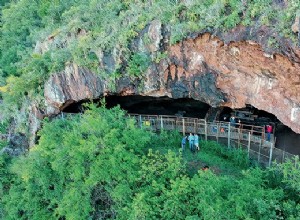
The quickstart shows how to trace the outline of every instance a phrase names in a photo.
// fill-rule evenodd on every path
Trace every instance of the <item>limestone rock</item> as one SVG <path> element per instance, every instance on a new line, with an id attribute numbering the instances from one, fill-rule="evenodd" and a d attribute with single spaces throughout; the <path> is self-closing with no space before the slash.
<path id="1" fill-rule="evenodd" d="M 177 79 L 182 83 L 186 80 L 187 90 L 192 98 L 204 101 L 212 105 L 219 105 L 228 106 L 232 108 L 243 108 L 247 103 L 261 110 L 264 110 L 273 114 L 282 122 L 286 125 L 292 128 L 295 132 L 300 133 L 300 126 L 299 122 L 300 114 L 300 95 L 300 64 L 297 62 L 293 62 L 293 58 L 278 54 L 273 54 L 272 57 L 266 56 L 264 51 L 260 45 L 243 41 L 230 43 L 226 45 L 220 39 L 209 34 L 205 34 L 193 40 L 189 40 L 173 46 L 169 48 L 170 60 L 176 65 L 176 69 L 168 78 L 173 80 Z M 189 60 L 196 59 L 195 56 L 199 57 L 200 53 L 202 65 L 195 69 L 194 65 L 187 65 Z M 208 75 L 214 75 L 214 77 L 207 79 Z M 202 75 L 201 80 L 195 80 Z M 294 54 L 298 54 L 297 50 Z"/>
<path id="2" fill-rule="evenodd" d="M 156 52 L 160 50 L 161 42 L 163 40 L 162 25 L 161 21 L 157 20 L 154 20 L 148 24 L 139 34 L 132 42 L 130 47 L 131 51 L 136 52 L 141 52 L 149 54 Z"/>
<path id="3" fill-rule="evenodd" d="M 98 98 L 103 94 L 104 87 L 103 82 L 100 77 L 88 70 L 80 67 L 75 64 L 72 64 L 67 66 L 63 72 L 56 74 L 52 75 L 45 85 L 44 95 L 45 95 L 47 110 L 47 114 L 53 114 L 58 113 L 61 109 L 74 102 L 77 102 L 81 100 L 91 99 Z"/>
<path id="4" fill-rule="evenodd" d="M 109 73 L 110 73 L 116 70 L 116 68 L 121 66 L 122 64 L 122 60 L 123 52 L 121 48 L 117 45 L 109 52 L 103 51 L 99 49 L 94 53 L 96 54 L 99 61 L 100 67 L 102 69 Z"/>
<path id="5" fill-rule="evenodd" d="M 37 138 L 37 133 L 41 127 L 41 122 L 44 117 L 44 112 L 41 111 L 41 109 L 39 109 L 35 103 L 32 103 L 30 107 L 29 116 L 29 145 L 30 147 L 35 145 Z"/>
<path id="6" fill-rule="evenodd" d="M 114 91 L 109 90 L 105 85 L 104 81 L 87 69 L 79 67 L 74 64 L 67 67 L 63 72 L 53 75 L 45 85 L 45 95 L 47 107 L 47 114 L 57 113 L 66 106 L 73 102 L 97 98 L 106 94 L 156 96 L 167 96 L 173 98 L 191 98 L 205 102 L 214 107 L 219 106 L 227 106 L 233 108 L 241 108 L 248 104 L 273 114 L 282 122 L 300 134 L 300 126 L 299 122 L 300 116 L 300 60 L 300 51 L 285 44 L 281 48 L 281 54 L 274 52 L 265 51 L 261 45 L 265 40 L 256 41 L 246 40 L 247 30 L 240 28 L 232 43 L 229 36 L 225 40 L 207 33 L 193 39 L 189 39 L 167 48 L 168 57 L 157 63 L 152 63 L 144 74 L 144 78 L 134 79 L 124 75 L 116 81 Z M 137 39 L 132 47 L 136 51 L 143 48 L 149 53 L 155 53 L 160 50 L 161 36 L 161 23 L 153 22 L 143 34 L 148 34 L 151 28 L 152 46 L 146 45 L 142 48 L 138 42 L 141 38 Z M 267 39 L 268 30 L 262 29 L 255 32 L 261 33 L 262 39 Z"/>
<path id="7" fill-rule="evenodd" d="M 3 154 L 7 154 L 11 156 L 18 156 L 23 154 L 27 151 L 29 146 L 28 143 L 27 137 L 23 134 L 21 133 L 17 133 L 10 136 L 8 145 L 2 149 L 0 151 L 0 155 Z"/>
<path id="8" fill-rule="evenodd" d="M 151 22 L 149 26 L 148 32 L 147 34 L 150 40 L 150 42 L 147 46 L 147 48 L 149 51 L 150 52 L 154 52 L 159 51 L 160 46 L 160 42 L 162 38 L 163 40 L 162 31 L 162 25 L 161 21 L 157 20 L 155 20 Z"/>

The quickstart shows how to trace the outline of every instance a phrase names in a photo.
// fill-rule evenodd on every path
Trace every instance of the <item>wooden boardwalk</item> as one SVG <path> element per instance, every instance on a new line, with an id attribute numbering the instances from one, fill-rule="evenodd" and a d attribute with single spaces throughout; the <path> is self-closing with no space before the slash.
<path id="1" fill-rule="evenodd" d="M 215 140 L 228 146 L 228 148 L 235 147 L 241 147 L 246 149 L 250 158 L 255 159 L 261 164 L 265 166 L 271 166 L 272 162 L 276 160 L 276 162 L 283 162 L 287 159 L 293 159 L 296 155 L 291 154 L 275 147 L 274 140 L 275 140 L 273 135 L 271 135 L 271 140 L 267 142 L 265 135 L 265 128 L 261 126 L 248 125 L 236 123 L 234 126 L 227 122 L 222 122 L 218 121 L 212 122 L 208 122 L 204 119 L 171 116 L 167 115 L 151 115 L 129 114 L 129 117 L 134 118 L 138 127 L 154 131 L 167 130 L 177 130 L 185 135 L 191 133 L 197 133 L 205 140 Z"/>
<path id="2" fill-rule="evenodd" d="M 128 114 L 128 117 L 132 118 L 136 121 L 136 125 L 141 128 L 154 131 L 169 130 L 176 130 L 180 132 L 184 135 L 191 133 L 195 133 L 199 134 L 202 140 L 214 140 L 221 143 L 229 148 L 244 148 L 248 153 L 249 158 L 253 159 L 263 166 L 271 166 L 273 162 L 282 163 L 288 159 L 293 160 L 298 156 L 274 147 L 275 145 L 274 141 L 275 139 L 273 135 L 271 135 L 271 141 L 266 140 L 264 127 L 237 123 L 233 126 L 228 122 L 215 121 L 213 122 L 208 122 L 204 119 L 181 117 L 166 115 L 154 115 L 132 114 Z M 73 113 L 63 113 L 59 115 L 62 118 L 74 115 Z"/>
<path id="3" fill-rule="evenodd" d="M 251 142 L 260 143 L 259 142 L 272 144 L 273 141 L 269 142 L 265 140 L 265 129 L 261 126 L 257 126 L 241 124 L 236 123 L 233 127 L 229 122 L 222 122 L 218 121 L 212 122 L 208 122 L 204 119 L 181 117 L 162 115 L 149 115 L 133 114 L 129 114 L 129 116 L 135 118 L 139 126 L 151 130 L 177 130 L 183 134 L 190 133 L 196 133 L 204 136 L 206 141 L 210 137 L 221 138 L 225 138 L 234 139 L 240 141 L 249 141 L 249 137 Z M 274 140 L 274 138 L 271 139 Z"/>

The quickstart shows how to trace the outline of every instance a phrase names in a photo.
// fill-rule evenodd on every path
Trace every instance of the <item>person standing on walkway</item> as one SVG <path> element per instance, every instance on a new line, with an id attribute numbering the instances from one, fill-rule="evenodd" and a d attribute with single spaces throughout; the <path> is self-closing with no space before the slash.
<path id="1" fill-rule="evenodd" d="M 196 150 L 200 151 L 198 150 L 200 150 L 199 145 L 199 137 L 196 133 L 194 136 L 194 144 L 196 148 Z"/>
<path id="2" fill-rule="evenodd" d="M 193 151 L 194 147 L 194 136 L 191 132 L 189 136 L 189 138 L 188 136 L 190 150 Z"/>
<path id="3" fill-rule="evenodd" d="M 187 136 L 184 136 L 182 139 L 181 143 L 182 151 L 186 150 L 185 149 L 186 144 Z"/>
<path id="4" fill-rule="evenodd" d="M 236 123 L 236 120 L 234 116 L 232 115 L 230 118 L 230 126 L 235 127 Z"/>
<path id="5" fill-rule="evenodd" d="M 272 130 L 272 126 L 268 124 L 266 127 L 267 135 L 267 141 L 270 141 L 271 137 Z"/>

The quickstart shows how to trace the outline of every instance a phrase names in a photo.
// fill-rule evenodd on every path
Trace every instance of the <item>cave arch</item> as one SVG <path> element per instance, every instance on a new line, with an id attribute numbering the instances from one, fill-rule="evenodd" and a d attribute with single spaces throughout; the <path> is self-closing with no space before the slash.
<path id="1" fill-rule="evenodd" d="M 229 121 L 229 118 L 232 114 L 244 124 L 260 126 L 265 126 L 270 123 L 274 127 L 275 146 L 280 149 L 287 151 L 294 154 L 300 154 L 300 135 L 291 130 L 288 126 L 284 125 L 274 114 L 258 109 L 251 105 L 246 105 L 246 107 L 233 109 L 228 107 L 222 107 L 212 108 L 209 104 L 189 98 L 172 99 L 166 96 L 160 97 L 133 95 L 127 96 L 111 95 L 105 97 L 106 107 L 111 108 L 118 105 L 129 113 L 152 115 L 175 115 L 187 117 L 191 117 L 204 119 L 205 118 L 209 121 L 217 120 L 218 121 L 224 121 L 225 116 L 225 121 Z M 71 102 L 62 109 L 62 112 L 67 113 L 80 113 L 84 112 L 84 108 L 83 104 L 91 102 L 91 100 L 83 100 L 78 102 Z M 94 99 L 93 102 L 100 105 L 101 103 L 101 99 Z"/>
<path id="2" fill-rule="evenodd" d="M 138 95 L 124 96 L 113 95 L 105 97 L 106 107 L 111 108 L 118 105 L 129 113 L 143 114 L 156 115 L 172 115 L 181 114 L 186 117 L 205 118 L 206 115 L 210 107 L 208 104 L 200 101 L 189 98 L 172 99 L 166 96 L 162 97 L 144 96 Z M 70 104 L 62 109 L 62 112 L 69 113 L 79 113 L 84 111 L 83 103 L 87 103 L 92 101 L 89 100 L 83 100 L 85 101 L 75 102 Z M 93 102 L 100 105 L 101 99 L 94 99 Z"/>

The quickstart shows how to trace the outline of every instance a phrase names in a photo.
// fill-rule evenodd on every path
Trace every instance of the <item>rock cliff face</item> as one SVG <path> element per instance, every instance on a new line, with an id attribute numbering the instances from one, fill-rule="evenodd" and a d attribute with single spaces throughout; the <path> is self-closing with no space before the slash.
<path id="1" fill-rule="evenodd" d="M 289 47 L 281 53 L 267 54 L 257 42 L 246 40 L 237 40 L 230 43 L 222 40 L 209 34 L 203 34 L 195 38 L 186 40 L 174 46 L 166 47 L 162 24 L 157 22 L 150 25 L 147 33 L 153 44 L 145 46 L 141 43 L 142 35 L 135 45 L 139 50 L 143 49 L 152 55 L 161 49 L 167 51 L 167 58 L 162 59 L 158 62 L 152 62 L 142 79 L 132 79 L 125 74 L 119 79 L 114 82 L 115 90 L 109 89 L 112 81 L 105 80 L 85 69 L 75 65 L 68 66 L 65 71 L 52 76 L 46 84 L 45 91 L 46 103 L 48 107 L 47 114 L 57 113 L 70 103 L 82 100 L 98 98 L 108 94 L 130 95 L 137 94 L 147 96 L 167 96 L 173 98 L 191 98 L 205 102 L 213 106 L 228 106 L 232 108 L 240 108 L 248 104 L 276 115 L 279 120 L 290 127 L 296 132 L 300 134 L 300 51 Z"/>
<path id="2" fill-rule="evenodd" d="M 98 98 L 103 95 L 103 83 L 99 76 L 84 68 L 78 67 L 75 63 L 70 65 L 66 66 L 65 71 L 53 75 L 48 81 L 45 85 L 45 89 L 44 94 L 46 99 L 47 113 L 50 114 L 56 114 L 60 112 L 60 110 L 72 103 L 77 102 L 82 100 L 93 99 Z"/>
<path id="3" fill-rule="evenodd" d="M 292 61 L 286 56 L 278 54 L 268 54 L 263 51 L 262 47 L 253 42 L 249 41 L 234 42 L 226 45 L 218 38 L 205 34 L 193 40 L 188 40 L 179 45 L 174 46 L 169 49 L 171 59 L 180 60 L 180 63 L 170 65 L 181 70 L 179 75 L 183 75 L 190 79 L 203 74 L 207 74 L 207 69 L 211 69 L 215 74 L 215 85 L 224 95 L 224 102 L 218 104 L 234 108 L 240 108 L 248 104 L 276 115 L 279 120 L 293 129 L 295 132 L 300 133 L 300 98 L 299 94 L 300 90 L 300 70 L 299 59 Z M 299 57 L 299 51 L 295 51 L 295 58 Z M 176 79 L 176 75 L 172 79 Z M 200 97 L 202 93 L 198 93 Z"/>

